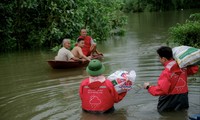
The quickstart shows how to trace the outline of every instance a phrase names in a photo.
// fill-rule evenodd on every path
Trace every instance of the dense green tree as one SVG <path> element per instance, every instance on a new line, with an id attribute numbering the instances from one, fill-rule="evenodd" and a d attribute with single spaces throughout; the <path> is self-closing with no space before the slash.
<path id="1" fill-rule="evenodd" d="M 0 36 L 1 34 L 0 43 L 1 47 L 0 52 L 16 49 L 25 49 L 45 47 L 51 47 L 60 44 L 61 40 L 66 37 L 72 39 L 76 39 L 78 36 L 82 27 L 87 27 L 90 35 L 94 36 L 98 40 L 105 40 L 109 35 L 111 30 L 117 27 L 121 27 L 125 24 L 126 20 L 124 16 L 120 13 L 120 9 L 122 6 L 122 0 L 0 0 L 0 23 Z"/>

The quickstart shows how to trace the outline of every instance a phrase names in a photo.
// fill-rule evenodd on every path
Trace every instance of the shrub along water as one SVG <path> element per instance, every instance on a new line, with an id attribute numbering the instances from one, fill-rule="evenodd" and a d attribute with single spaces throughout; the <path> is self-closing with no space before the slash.
<path id="1" fill-rule="evenodd" d="M 173 40 L 173 42 L 178 43 L 182 45 L 192 46 L 195 47 L 200 48 L 200 13 L 195 13 L 197 14 L 191 14 L 189 19 L 183 24 L 178 24 L 175 26 L 170 28 L 169 30 L 170 36 L 170 40 Z"/>

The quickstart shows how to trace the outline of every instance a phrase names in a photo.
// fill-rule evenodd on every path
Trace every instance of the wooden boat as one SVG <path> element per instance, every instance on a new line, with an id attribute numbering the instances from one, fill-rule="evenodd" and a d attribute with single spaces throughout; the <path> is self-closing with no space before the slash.
<path id="1" fill-rule="evenodd" d="M 72 68 L 81 67 L 88 66 L 86 65 L 90 62 L 88 61 L 81 62 L 79 61 L 60 61 L 54 60 L 50 60 L 48 61 L 47 61 L 50 66 L 54 69 L 61 69 Z"/>
<path id="2" fill-rule="evenodd" d="M 50 66 L 54 69 L 64 69 L 71 68 L 84 67 L 88 65 L 89 61 L 83 61 L 85 62 L 77 61 L 62 61 L 54 60 L 51 60 L 47 61 Z M 93 59 L 97 59 L 101 60 L 103 57 L 103 55 L 96 55 L 91 58 Z"/>

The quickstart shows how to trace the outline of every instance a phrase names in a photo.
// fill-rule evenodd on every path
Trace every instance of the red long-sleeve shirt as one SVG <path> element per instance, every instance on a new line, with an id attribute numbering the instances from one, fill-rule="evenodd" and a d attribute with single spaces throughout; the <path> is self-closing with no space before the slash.
<path id="1" fill-rule="evenodd" d="M 84 110 L 91 111 L 97 111 L 102 112 L 107 110 L 113 107 L 114 105 L 114 103 L 116 103 L 122 100 L 126 94 L 126 92 L 119 94 L 116 91 L 112 83 L 108 80 L 106 80 L 103 82 L 96 81 L 96 82 L 89 83 L 89 78 L 85 78 L 87 79 L 83 80 L 80 86 L 79 92 L 82 103 L 82 107 Z"/>
<path id="2" fill-rule="evenodd" d="M 171 61 L 167 61 L 164 65 L 165 69 L 162 72 L 159 78 L 158 79 L 157 85 L 149 87 L 148 92 L 154 96 L 168 95 L 179 94 L 186 93 L 188 92 L 187 77 L 189 75 L 190 75 L 194 74 L 198 72 L 198 66 L 191 66 L 187 68 L 179 68 L 178 64 L 173 60 L 169 60 Z"/>

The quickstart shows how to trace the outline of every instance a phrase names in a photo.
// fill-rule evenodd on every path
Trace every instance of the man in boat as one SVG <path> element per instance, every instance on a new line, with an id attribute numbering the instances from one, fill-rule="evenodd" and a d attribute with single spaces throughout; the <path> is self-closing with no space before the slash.
<path id="1" fill-rule="evenodd" d="M 82 49 L 84 46 L 84 39 L 82 38 L 78 38 L 77 42 L 77 46 L 74 47 L 71 52 L 72 52 L 73 55 L 78 58 L 83 59 L 90 61 L 91 59 L 90 55 L 89 57 L 88 57 L 84 55 Z"/>
<path id="2" fill-rule="evenodd" d="M 93 39 L 89 36 L 87 36 L 87 30 L 84 28 L 82 28 L 80 32 L 81 36 L 77 37 L 79 38 L 83 38 L 85 43 L 84 46 L 85 47 L 82 47 L 83 54 L 86 56 L 91 56 L 95 53 L 98 55 L 102 55 L 102 52 L 101 54 L 98 50 L 97 52 L 96 45 L 96 44 Z"/>
<path id="3" fill-rule="evenodd" d="M 149 81 L 144 83 L 144 88 L 147 89 L 150 94 L 154 96 L 160 96 L 158 102 L 157 108 L 158 112 L 173 111 L 177 111 L 186 109 L 189 107 L 188 98 L 188 93 L 187 76 L 190 75 L 194 74 L 198 72 L 198 66 L 190 66 L 186 68 L 179 68 L 178 64 L 177 63 L 173 58 L 172 50 L 170 47 L 165 46 L 161 47 L 157 50 L 158 56 L 159 54 L 160 61 L 163 65 L 165 67 L 160 76 L 158 79 L 158 81 L 157 85 L 150 85 Z"/>
<path id="4" fill-rule="evenodd" d="M 64 46 L 60 49 L 59 50 L 57 56 L 56 55 L 55 60 L 64 61 L 82 61 L 84 60 L 74 57 L 74 56 L 69 49 L 70 49 L 71 44 L 70 43 L 70 39 L 63 39 L 62 45 Z"/>

